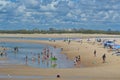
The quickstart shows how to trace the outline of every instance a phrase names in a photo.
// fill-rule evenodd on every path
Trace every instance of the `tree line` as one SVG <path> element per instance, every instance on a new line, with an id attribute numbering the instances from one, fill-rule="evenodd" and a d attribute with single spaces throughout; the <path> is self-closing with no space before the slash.
<path id="1" fill-rule="evenodd" d="M 16 34 L 16 33 L 25 34 L 32 34 L 36 33 L 49 34 L 60 33 L 58 34 L 67 33 L 78 33 L 91 34 L 114 34 L 119 35 L 120 33 L 120 31 L 116 31 L 108 30 L 107 31 L 101 30 L 94 30 L 84 29 L 80 29 L 76 30 L 78 29 L 66 30 L 58 30 L 54 29 L 50 29 L 48 30 L 0 30 L 0 33 L 4 33 L 13 34 L 11 33 Z"/>

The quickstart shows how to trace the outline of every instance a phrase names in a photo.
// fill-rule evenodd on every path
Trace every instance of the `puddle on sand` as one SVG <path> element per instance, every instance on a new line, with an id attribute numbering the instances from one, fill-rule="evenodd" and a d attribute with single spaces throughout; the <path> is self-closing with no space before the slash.
<path id="1" fill-rule="evenodd" d="M 3 51 L 7 54 L 2 56 L 5 57 L 5 55 L 8 59 L 8 61 L 0 61 L 0 64 L 6 64 L 4 63 L 11 64 L 18 64 L 30 66 L 40 68 L 74 68 L 75 66 L 74 67 L 74 62 L 71 60 L 67 59 L 65 55 L 64 54 L 60 54 L 61 50 L 61 49 L 46 45 L 39 44 L 25 43 L 8 42 L 7 42 L 1 42 L 0 45 L 2 47 L 9 48 L 9 49 L 5 51 Z M 18 49 L 18 51 L 15 51 L 15 47 L 19 48 Z M 55 60 L 54 61 L 54 56 L 57 59 Z"/>

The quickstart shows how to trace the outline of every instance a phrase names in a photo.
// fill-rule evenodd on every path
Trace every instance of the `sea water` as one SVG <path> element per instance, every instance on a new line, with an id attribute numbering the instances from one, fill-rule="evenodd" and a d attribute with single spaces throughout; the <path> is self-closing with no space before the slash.
<path id="1" fill-rule="evenodd" d="M 68 59 L 67 56 L 63 55 L 65 54 L 59 54 L 61 53 L 61 49 L 60 48 L 56 48 L 48 45 L 28 43 L 24 43 L 8 42 L 0 42 L 0 47 L 4 47 L 9 49 L 5 50 L 6 55 L 7 59 L 7 61 L 1 62 L 0 61 L 1 65 L 2 63 L 6 64 L 4 63 L 11 64 L 16 64 L 25 65 L 33 67 L 42 68 L 72 68 L 74 67 L 74 63 L 73 61 Z M 52 55 L 52 56 L 57 58 L 58 59 L 54 61 L 49 58 L 47 60 L 43 60 L 43 56 L 44 52 L 43 54 L 44 49 L 49 49 L 49 55 L 53 54 Z M 18 49 L 18 51 L 15 51 L 14 48 L 17 47 Z M 38 60 L 38 54 L 40 54 L 40 60 Z M 27 63 L 26 60 L 26 55 L 27 57 Z M 34 61 L 33 59 L 34 56 Z M 3 57 L 5 57 L 4 55 Z"/>

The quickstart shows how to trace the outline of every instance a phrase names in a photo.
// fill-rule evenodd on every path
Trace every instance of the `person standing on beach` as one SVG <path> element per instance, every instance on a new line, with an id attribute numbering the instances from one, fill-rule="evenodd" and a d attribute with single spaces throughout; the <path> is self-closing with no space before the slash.
<path id="1" fill-rule="evenodd" d="M 71 40 L 68 40 L 68 44 L 72 43 L 71 42 Z"/>
<path id="2" fill-rule="evenodd" d="M 3 56 L 3 52 L 1 52 L 0 55 Z"/>
<path id="3" fill-rule="evenodd" d="M 40 53 L 38 53 L 38 62 L 40 65 Z"/>
<path id="4" fill-rule="evenodd" d="M 105 53 L 102 57 L 103 61 L 103 63 L 105 63 L 106 55 Z"/>
<path id="5" fill-rule="evenodd" d="M 80 67 L 81 62 L 81 58 L 79 54 L 78 59 L 78 64 Z"/>
<path id="6" fill-rule="evenodd" d="M 80 54 L 78 57 L 78 61 L 81 61 Z"/>
<path id="7" fill-rule="evenodd" d="M 26 55 L 25 60 L 27 65 L 28 60 L 28 56 Z"/>
<path id="8" fill-rule="evenodd" d="M 96 50 L 94 50 L 94 55 L 96 58 Z"/>

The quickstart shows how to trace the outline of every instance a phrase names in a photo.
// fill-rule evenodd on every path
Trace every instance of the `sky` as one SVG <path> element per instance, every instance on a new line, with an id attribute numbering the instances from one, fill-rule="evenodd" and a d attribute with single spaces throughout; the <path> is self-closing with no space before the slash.
<path id="1" fill-rule="evenodd" d="M 51 28 L 62 29 L 76 28 L 81 29 L 79 28 L 89 29 L 106 30 L 110 29 L 115 30 L 120 30 L 120 0 L 0 0 L 0 30 L 14 30 L 25 29 L 29 30 L 37 28 L 38 29 L 47 29 Z"/>

